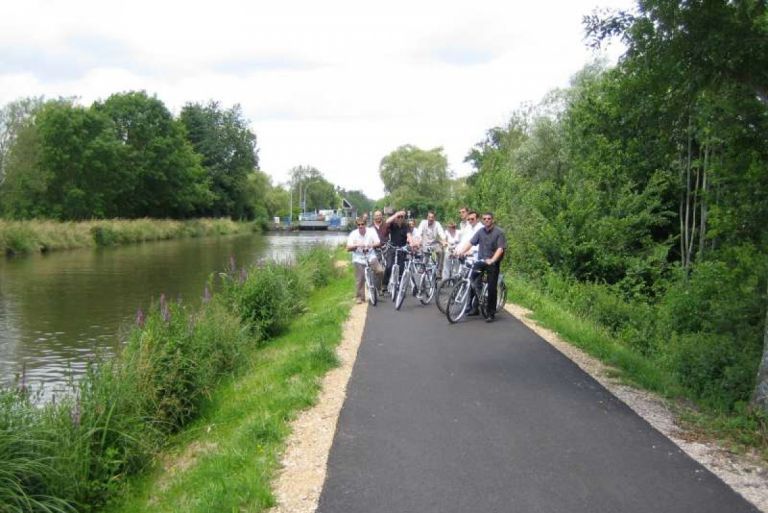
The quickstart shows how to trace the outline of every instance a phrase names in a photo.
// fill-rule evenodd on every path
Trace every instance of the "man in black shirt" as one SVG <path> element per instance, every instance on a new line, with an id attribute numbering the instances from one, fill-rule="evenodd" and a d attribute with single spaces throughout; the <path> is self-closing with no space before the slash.
<path id="1" fill-rule="evenodd" d="M 480 272 L 485 271 L 487 275 L 488 291 L 488 317 L 485 321 L 490 322 L 494 321 L 497 302 L 497 284 L 500 268 L 500 264 L 506 249 L 506 239 L 502 230 L 495 225 L 493 213 L 487 212 L 482 217 L 483 228 L 477 231 L 469 241 L 464 243 L 457 252 L 458 256 L 466 254 L 473 245 L 478 245 L 478 259 L 474 267 L 478 272 L 476 279 L 480 279 Z M 473 298 L 474 292 L 474 286 L 470 291 L 470 305 Z M 476 314 L 475 310 L 468 315 Z"/>
<path id="2" fill-rule="evenodd" d="M 395 248 L 399 248 L 411 243 L 411 235 L 405 219 L 406 212 L 401 210 L 396 212 L 386 220 L 386 230 L 388 234 L 390 244 Z M 386 264 L 384 283 L 388 284 L 396 257 L 402 270 L 404 256 L 402 252 L 398 253 L 394 249 L 389 252 Z"/>

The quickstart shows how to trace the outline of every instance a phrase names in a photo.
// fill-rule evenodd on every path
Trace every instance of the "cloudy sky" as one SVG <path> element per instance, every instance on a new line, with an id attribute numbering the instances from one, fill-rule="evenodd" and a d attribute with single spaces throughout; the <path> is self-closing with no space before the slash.
<path id="1" fill-rule="evenodd" d="M 631 0 L 485 1 L 462 2 L 390 0 L 386 2 L 323 0 L 244 1 L 82 0 L 7 0 L 0 16 L 0 105 L 24 96 L 77 96 L 84 105 L 121 91 L 144 90 L 162 100 L 176 114 L 186 102 L 220 101 L 225 107 L 239 102 L 258 139 L 261 167 L 279 183 L 286 181 L 288 170 L 297 165 L 315 165 L 332 183 L 379 198 L 384 192 L 377 172 L 381 158 L 404 143 L 426 149 L 443 146 L 452 171 L 460 176 L 470 171 L 462 159 L 490 127 L 502 124 L 523 102 L 538 102 L 549 89 L 566 86 L 571 75 L 596 56 L 584 46 L 581 18 L 597 8 L 632 6 Z M 614 45 L 607 56 L 613 61 L 622 48 Z"/>

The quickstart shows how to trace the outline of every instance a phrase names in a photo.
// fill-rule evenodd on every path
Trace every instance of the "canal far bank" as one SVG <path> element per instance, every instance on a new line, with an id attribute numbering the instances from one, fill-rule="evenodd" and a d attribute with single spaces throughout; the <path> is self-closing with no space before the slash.
<path id="1" fill-rule="evenodd" d="M 7 255 L 27 254 L 77 248 L 120 245 L 151 241 L 241 233 L 249 233 L 261 231 L 261 225 L 254 222 L 239 222 L 226 218 L 204 218 L 184 220 L 141 218 L 143 219 L 118 219 L 75 221 L 35 220 L 0 220 L 0 251 Z"/>

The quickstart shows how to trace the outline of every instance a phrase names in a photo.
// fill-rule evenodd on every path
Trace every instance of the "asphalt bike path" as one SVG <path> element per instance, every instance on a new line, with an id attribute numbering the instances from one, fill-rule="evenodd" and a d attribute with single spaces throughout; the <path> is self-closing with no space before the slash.
<path id="1" fill-rule="evenodd" d="M 422 306 L 410 296 L 398 312 L 389 301 L 369 308 L 363 337 L 329 456 L 327 476 L 318 506 L 318 513 L 473 513 L 510 512 L 533 513 L 608 513 L 662 512 L 730 513 L 759 511 L 672 443 L 568 359 L 506 312 L 499 312 L 495 323 L 486 323 L 479 317 L 470 317 L 452 326 L 433 304 Z"/>

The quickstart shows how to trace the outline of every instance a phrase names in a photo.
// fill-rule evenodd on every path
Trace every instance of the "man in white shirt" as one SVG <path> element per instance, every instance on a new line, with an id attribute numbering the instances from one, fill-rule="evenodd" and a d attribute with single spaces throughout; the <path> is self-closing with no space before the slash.
<path id="1" fill-rule="evenodd" d="M 443 261 L 444 254 L 442 249 L 446 238 L 445 233 L 440 223 L 435 220 L 435 215 L 434 211 L 428 211 L 426 219 L 421 221 L 415 232 L 415 236 L 419 239 L 421 248 L 431 248 L 434 252 L 437 259 L 437 279 L 442 279 Z"/>
<path id="2" fill-rule="evenodd" d="M 469 223 L 468 223 L 467 219 L 469 211 L 469 207 L 463 206 L 459 209 L 460 221 L 458 227 L 458 229 L 460 232 L 464 230 Z"/>
<path id="3" fill-rule="evenodd" d="M 451 273 L 451 266 L 454 265 L 454 271 L 456 268 L 453 262 L 457 262 L 452 255 L 455 248 L 457 247 L 461 240 L 461 232 L 456 227 L 456 223 L 450 220 L 447 224 L 447 229 L 445 230 L 447 258 L 444 258 L 444 262 L 443 277 L 450 277 Z"/>
<path id="4" fill-rule="evenodd" d="M 379 283 L 385 271 L 377 259 L 373 249 L 382 245 L 375 229 L 366 227 L 366 221 L 361 217 L 356 220 L 357 228 L 349 234 L 347 242 L 347 250 L 352 252 L 352 260 L 355 267 L 356 287 L 356 296 L 355 301 L 359 304 L 365 302 L 365 269 L 367 260 L 376 275 Z"/>
<path id="5" fill-rule="evenodd" d="M 469 210 L 467 214 L 467 225 L 461 231 L 461 243 L 468 242 L 474 235 L 478 231 L 483 228 L 482 224 L 478 222 L 478 216 L 477 212 L 473 210 Z M 478 249 L 477 245 L 474 245 L 469 252 L 472 256 L 476 255 Z"/>

